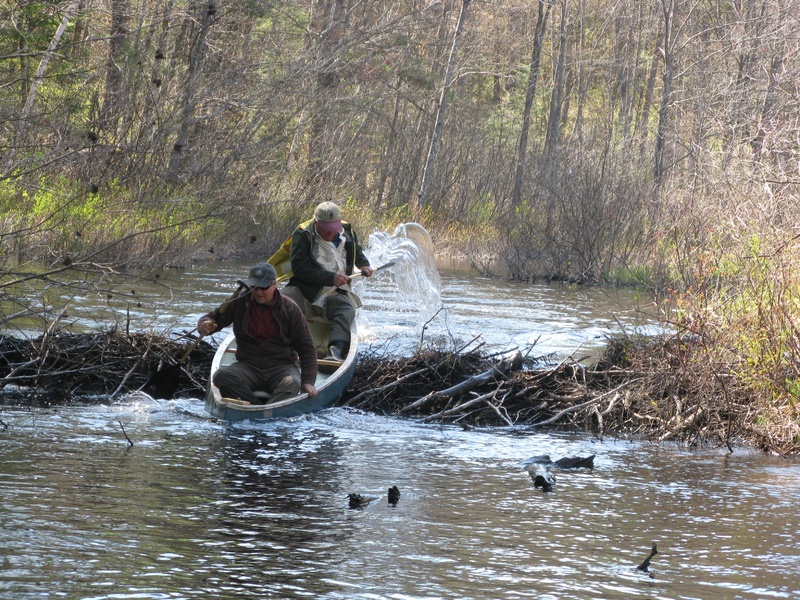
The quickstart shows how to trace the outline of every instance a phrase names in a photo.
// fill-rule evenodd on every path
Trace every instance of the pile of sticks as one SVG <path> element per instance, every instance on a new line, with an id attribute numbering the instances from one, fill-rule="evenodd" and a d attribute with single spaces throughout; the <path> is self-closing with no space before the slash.
<path id="1" fill-rule="evenodd" d="M 579 364 L 563 362 L 556 367 L 543 370 L 522 370 L 524 358 L 520 350 L 494 360 L 475 351 L 459 354 L 425 349 L 408 358 L 382 358 L 366 357 L 361 360 L 354 380 L 343 402 L 347 406 L 383 414 L 415 417 L 424 422 L 456 423 L 472 426 L 556 423 L 569 413 L 582 409 L 553 412 L 559 403 L 568 404 L 571 410 L 576 399 L 586 400 L 586 369 Z"/>
<path id="2" fill-rule="evenodd" d="M 731 440 L 740 439 L 777 451 L 796 448 L 795 442 L 781 442 L 769 429 L 759 428 L 761 406 L 726 363 L 709 366 L 702 353 L 704 341 L 678 338 L 633 338 L 624 336 L 609 339 L 603 356 L 590 366 L 569 359 L 543 368 L 519 351 L 504 355 L 486 355 L 477 347 L 452 351 L 424 349 L 407 358 L 373 354 L 360 357 L 355 376 L 340 404 L 366 411 L 417 419 L 423 422 L 452 423 L 464 426 L 506 426 L 557 427 L 590 431 L 597 435 L 643 435 L 661 440 L 676 440 L 692 445 L 706 441 L 731 447 Z M 193 335 L 171 336 L 113 331 L 92 334 L 46 333 L 37 339 L 25 340 L 0 336 L 0 402 L 19 399 L 50 404 L 81 400 L 107 401 L 127 392 L 145 390 L 158 379 L 155 375 L 168 375 L 169 393 L 157 397 L 203 397 L 215 348 L 203 341 L 193 347 Z"/>
<path id="3" fill-rule="evenodd" d="M 15 395 L 27 399 L 58 403 L 101 396 L 103 400 L 112 399 L 119 394 L 142 389 L 153 374 L 166 365 L 175 365 L 177 360 L 191 345 L 193 337 L 174 338 L 154 333 L 123 333 L 115 330 L 91 334 L 47 333 L 35 339 L 0 337 L 0 388 L 7 396 L 12 389 Z M 203 393 L 213 350 L 209 345 L 201 342 L 192 351 L 187 361 L 181 365 L 180 381 L 182 386 L 177 395 L 195 395 Z"/>
<path id="4" fill-rule="evenodd" d="M 747 423 L 753 416 L 751 403 L 731 393 L 722 376 L 710 379 L 690 369 L 691 363 L 683 359 L 687 351 L 686 345 L 669 338 L 643 338 L 632 345 L 630 338 L 623 337 L 609 340 L 606 351 L 597 362 L 589 366 L 568 359 L 544 368 L 521 368 L 524 357 L 518 352 L 493 361 L 475 351 L 462 354 L 424 350 L 409 358 L 364 357 L 343 403 L 348 406 L 381 414 L 414 417 L 426 422 L 453 423 L 469 426 L 525 425 L 535 427 L 558 427 L 590 431 L 599 436 L 609 433 L 646 436 L 663 440 L 674 439 L 690 444 L 709 442 L 730 446 L 731 438 L 748 438 Z"/>

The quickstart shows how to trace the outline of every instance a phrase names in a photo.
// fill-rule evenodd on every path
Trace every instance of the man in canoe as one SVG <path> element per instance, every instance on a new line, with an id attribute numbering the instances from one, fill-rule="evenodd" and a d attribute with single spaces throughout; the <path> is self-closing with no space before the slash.
<path id="1" fill-rule="evenodd" d="M 311 222 L 298 226 L 292 235 L 290 255 L 292 275 L 282 292 L 297 302 L 309 316 L 318 315 L 324 316 L 331 324 L 327 359 L 342 361 L 346 355 L 350 344 L 350 328 L 355 316 L 356 309 L 362 305 L 360 299 L 350 290 L 351 276 L 357 268 L 363 276 L 370 277 L 374 272 L 350 224 L 342 221 L 340 209 L 334 202 L 323 202 L 316 207 Z"/>
<path id="2" fill-rule="evenodd" d="M 276 288 L 276 271 L 269 263 L 259 263 L 250 269 L 247 284 L 250 290 L 198 319 L 197 330 L 202 335 L 207 335 L 232 324 L 237 344 L 236 356 L 237 362 L 220 368 L 213 374 L 213 381 L 223 397 L 240 399 L 255 404 L 266 402 L 253 393 L 262 391 L 270 394 L 269 402 L 282 400 L 296 395 L 302 391 L 312 397 L 316 395 L 317 357 L 316 348 L 303 313 L 294 301 L 283 296 Z M 296 354 L 300 360 L 300 370 L 296 364 Z"/>

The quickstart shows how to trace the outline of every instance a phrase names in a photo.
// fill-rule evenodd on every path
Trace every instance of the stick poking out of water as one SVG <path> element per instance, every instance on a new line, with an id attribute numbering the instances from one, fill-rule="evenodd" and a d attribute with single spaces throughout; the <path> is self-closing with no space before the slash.
<path id="1" fill-rule="evenodd" d="M 123 433 L 130 447 L 134 445 L 132 441 L 128 436 L 120 420 L 118 420 L 119 423 Z"/>
<path id="2" fill-rule="evenodd" d="M 656 543 L 653 543 L 652 548 L 650 554 L 637 568 L 639 570 L 644 572 L 648 572 L 648 570 L 651 560 L 658 552 Z"/>

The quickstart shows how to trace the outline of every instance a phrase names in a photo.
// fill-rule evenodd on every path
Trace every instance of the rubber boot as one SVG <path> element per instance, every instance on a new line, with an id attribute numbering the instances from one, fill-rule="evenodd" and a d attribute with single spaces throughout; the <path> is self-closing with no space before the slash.
<path id="1" fill-rule="evenodd" d="M 342 349 L 339 344 L 333 344 L 329 345 L 328 350 L 328 354 L 325 358 L 326 360 L 330 360 L 338 362 L 343 362 L 344 358 Z"/>

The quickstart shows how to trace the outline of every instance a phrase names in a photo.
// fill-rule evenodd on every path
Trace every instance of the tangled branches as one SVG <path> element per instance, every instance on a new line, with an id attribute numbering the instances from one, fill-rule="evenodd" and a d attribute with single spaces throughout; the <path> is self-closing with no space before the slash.
<path id="1" fill-rule="evenodd" d="M 344 403 L 360 409 L 394 415 L 413 416 L 427 422 L 459 423 L 465 426 L 514 425 L 564 427 L 589 431 L 599 436 L 610 434 L 641 435 L 659 440 L 675 440 L 690 445 L 710 443 L 732 448 L 733 440 L 748 441 L 763 449 L 784 453 L 796 452 L 798 448 L 775 435 L 768 436 L 756 426 L 762 414 L 758 404 L 724 364 L 711 368 L 700 359 L 705 342 L 696 338 L 622 336 L 608 340 L 606 351 L 598 361 L 588 367 L 570 360 L 542 369 L 520 370 L 521 358 L 518 354 L 493 362 L 475 352 L 456 354 L 426 350 L 408 358 L 383 359 L 364 357 Z"/>
<path id="2" fill-rule="evenodd" d="M 139 333 L 127 334 L 113 330 L 95 334 L 45 334 L 39 338 L 28 340 L 0 336 L 0 386 L 7 397 L 10 393 L 30 399 L 59 403 L 78 398 L 85 399 L 97 396 L 111 399 L 118 394 L 143 388 L 152 376 L 167 365 L 176 365 L 177 360 L 190 346 L 192 339 L 171 339 L 152 333 Z M 183 387 L 177 392 L 181 395 L 203 393 L 213 350 L 208 344 L 202 343 L 192 350 L 191 361 L 184 364 L 174 373 Z"/>
<path id="3" fill-rule="evenodd" d="M 502 426 L 557 427 L 589 431 L 596 435 L 637 435 L 659 440 L 674 440 L 690 445 L 710 443 L 731 448 L 739 440 L 765 450 L 786 455 L 800 452 L 800 416 L 790 397 L 781 402 L 760 398 L 737 374 L 735 363 L 718 358 L 723 355 L 711 341 L 700 338 L 624 336 L 608 339 L 604 354 L 589 367 L 569 359 L 545 368 L 530 368 L 519 352 L 501 357 L 481 353 L 478 349 L 453 351 L 424 349 L 409 357 L 361 356 L 356 374 L 340 404 L 372 412 L 418 419 L 424 422 L 455 423 L 465 426 Z M 203 396 L 214 349 L 204 341 L 192 348 L 190 335 L 171 340 L 155 334 L 139 333 L 130 334 L 113 331 L 89 335 L 49 334 L 30 340 L 0 337 L 0 401 L 20 398 L 50 403 L 92 399 L 107 400 L 126 392 L 145 388 L 157 373 L 168 373 L 172 390 L 167 396 Z M 178 359 L 190 351 L 187 362 Z"/>

